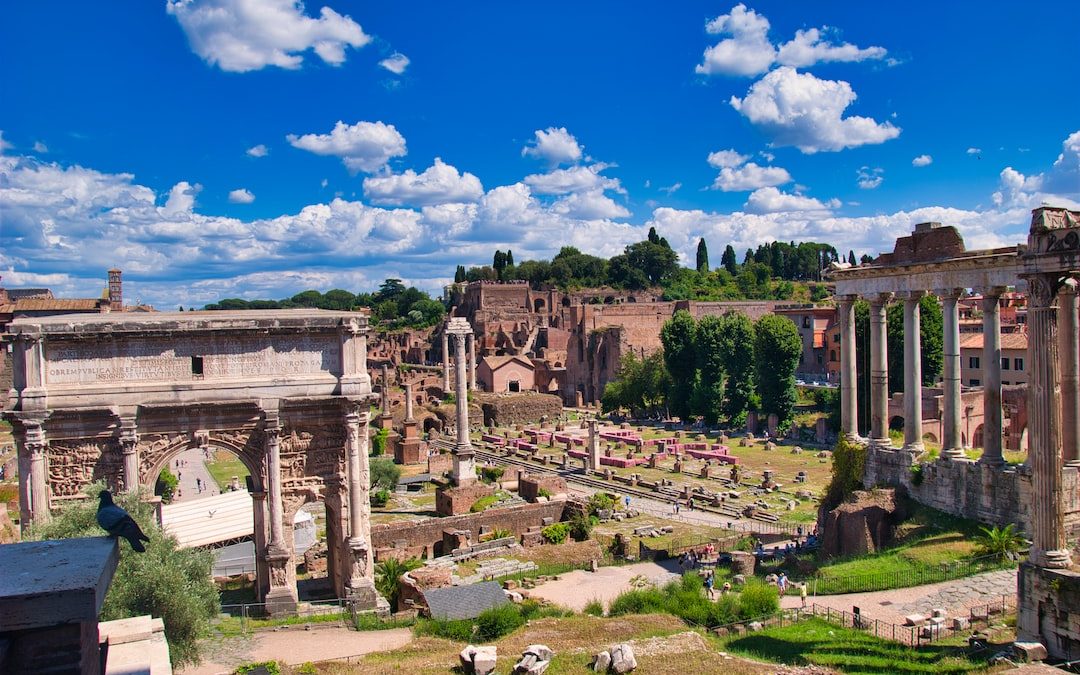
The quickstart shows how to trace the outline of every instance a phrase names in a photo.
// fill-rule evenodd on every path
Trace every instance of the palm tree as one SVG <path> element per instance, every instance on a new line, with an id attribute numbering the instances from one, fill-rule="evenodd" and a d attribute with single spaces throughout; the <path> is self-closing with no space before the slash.
<path id="1" fill-rule="evenodd" d="M 980 528 L 982 534 L 977 537 L 978 551 L 981 555 L 995 555 L 1003 557 L 1019 552 L 1026 542 L 1012 523 L 1002 527 L 995 526 L 991 528 L 984 527 Z"/>
<path id="2" fill-rule="evenodd" d="M 375 585 L 378 592 L 386 598 L 393 609 L 397 610 L 397 602 L 400 592 L 400 579 L 402 575 L 423 565 L 420 560 L 414 558 L 403 561 L 395 559 L 388 559 L 377 564 L 375 569 L 376 575 Z"/>

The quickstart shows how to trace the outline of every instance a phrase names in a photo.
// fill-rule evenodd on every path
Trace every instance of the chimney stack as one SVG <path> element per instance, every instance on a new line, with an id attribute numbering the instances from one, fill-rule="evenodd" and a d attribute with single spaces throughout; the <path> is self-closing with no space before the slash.
<path id="1" fill-rule="evenodd" d="M 122 280 L 121 281 L 122 270 L 114 268 L 108 271 L 108 286 L 110 306 L 110 311 L 121 311 L 123 307 Z"/>

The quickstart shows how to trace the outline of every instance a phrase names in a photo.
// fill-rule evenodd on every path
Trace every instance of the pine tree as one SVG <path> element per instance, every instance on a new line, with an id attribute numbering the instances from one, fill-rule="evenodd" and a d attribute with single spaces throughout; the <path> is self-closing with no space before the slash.
<path id="1" fill-rule="evenodd" d="M 709 270 L 709 266 L 707 246 L 703 236 L 699 241 L 696 256 L 696 268 L 699 273 L 707 273 Z"/>
<path id="2" fill-rule="evenodd" d="M 660 239 L 656 232 L 655 227 L 650 227 L 647 237 L 649 242 L 656 244 L 660 244 Z"/>
<path id="3" fill-rule="evenodd" d="M 513 257 L 512 250 L 508 249 L 506 256 L 506 264 L 509 268 L 509 266 L 514 266 L 514 261 Z"/>

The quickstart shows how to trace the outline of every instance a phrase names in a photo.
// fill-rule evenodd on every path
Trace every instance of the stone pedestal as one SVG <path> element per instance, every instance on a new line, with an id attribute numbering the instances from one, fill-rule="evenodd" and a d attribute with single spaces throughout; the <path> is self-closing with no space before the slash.
<path id="1" fill-rule="evenodd" d="M 494 494 L 494 488 L 482 483 L 475 482 L 469 485 L 461 486 L 444 486 L 436 489 L 436 512 L 443 517 L 469 513 L 471 508 L 480 498 Z"/>
<path id="2" fill-rule="evenodd" d="M 406 465 L 419 464 L 423 462 L 422 444 L 415 421 L 408 421 L 403 424 L 403 432 L 401 436 L 395 439 L 394 448 L 394 461 L 399 464 Z"/>
<path id="3" fill-rule="evenodd" d="M 268 564 L 270 579 L 270 589 L 264 599 L 266 611 L 269 616 L 287 616 L 296 614 L 298 605 L 298 599 L 295 582 L 290 583 L 290 570 L 292 557 L 287 550 L 274 550 L 272 547 L 266 558 Z"/>
<path id="4" fill-rule="evenodd" d="M 1022 563 L 1018 575 L 1018 597 L 1017 642 L 1041 642 L 1052 659 L 1075 659 L 1080 652 L 1080 573 L 1065 569 L 1050 569 L 1040 568 L 1030 563 Z"/>

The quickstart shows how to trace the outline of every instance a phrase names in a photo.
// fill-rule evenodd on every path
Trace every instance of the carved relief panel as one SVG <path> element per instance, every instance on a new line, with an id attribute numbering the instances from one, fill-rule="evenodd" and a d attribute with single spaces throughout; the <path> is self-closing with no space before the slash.
<path id="1" fill-rule="evenodd" d="M 52 497 L 76 497 L 86 485 L 98 480 L 104 480 L 112 489 L 117 489 L 123 482 L 123 462 L 121 450 L 117 441 L 113 439 L 77 439 L 50 441 L 48 448 L 48 480 Z"/>

